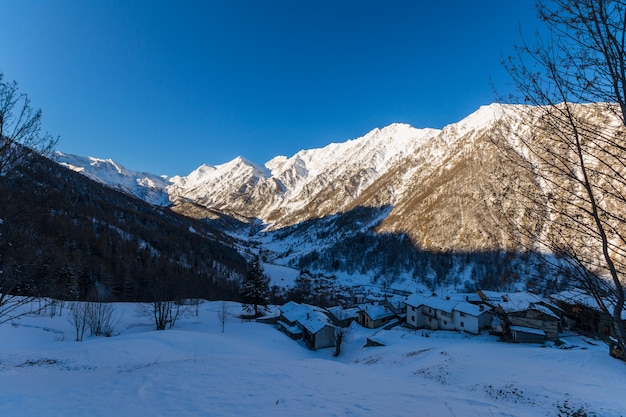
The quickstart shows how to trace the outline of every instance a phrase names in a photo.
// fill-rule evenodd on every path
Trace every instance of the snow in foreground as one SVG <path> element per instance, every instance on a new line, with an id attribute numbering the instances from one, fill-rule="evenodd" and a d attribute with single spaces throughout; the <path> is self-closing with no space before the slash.
<path id="1" fill-rule="evenodd" d="M 546 416 L 569 415 L 582 408 L 591 416 L 626 416 L 626 365 L 608 356 L 605 345 L 578 337 L 567 338 L 570 350 L 550 346 L 502 344 L 487 336 L 472 337 L 446 332 L 423 333 L 400 328 L 376 333 L 375 338 L 388 346 L 364 348 L 365 338 L 376 332 L 355 326 L 350 331 L 341 357 L 333 358 L 331 349 L 312 352 L 269 325 L 241 321 L 234 316 L 241 310 L 234 303 L 223 334 L 218 318 L 219 303 L 203 303 L 198 317 L 191 313 L 178 322 L 174 329 L 158 332 L 151 329 L 148 319 L 139 315 L 132 304 L 116 304 L 117 334 L 113 337 L 86 337 L 83 342 L 74 342 L 73 329 L 65 317 L 28 317 L 0 327 L 0 416 L 417 416 Z"/>

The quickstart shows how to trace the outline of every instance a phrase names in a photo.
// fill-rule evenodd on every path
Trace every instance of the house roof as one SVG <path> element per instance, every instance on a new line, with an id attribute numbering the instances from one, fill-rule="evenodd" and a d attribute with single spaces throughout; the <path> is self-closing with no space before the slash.
<path id="1" fill-rule="evenodd" d="M 482 306 L 482 311 L 480 306 L 464 301 L 451 300 L 439 298 L 440 297 L 425 296 L 421 294 L 411 294 L 406 300 L 406 304 L 414 307 L 418 307 L 422 305 L 442 311 L 451 313 L 455 310 L 472 316 L 477 317 L 491 310 L 490 306 Z"/>
<path id="2" fill-rule="evenodd" d="M 302 316 L 303 312 L 302 306 L 296 302 L 291 301 L 280 307 L 280 312 L 283 317 L 290 322 L 295 322 Z"/>
<path id="3" fill-rule="evenodd" d="M 421 294 L 412 294 L 407 298 L 406 303 L 408 306 L 418 307 L 422 305 L 442 311 L 452 313 L 453 310 L 458 301 L 449 300 L 443 299 L 436 297 L 428 297 Z"/>
<path id="4" fill-rule="evenodd" d="M 396 309 L 402 308 L 405 304 L 406 300 L 406 296 L 392 296 L 394 297 L 389 297 L 387 298 L 387 302 Z"/>
<path id="5" fill-rule="evenodd" d="M 534 304 L 531 308 L 536 310 L 539 311 L 544 314 L 560 320 L 560 317 L 549 308 L 543 305 L 539 304 Z"/>
<path id="6" fill-rule="evenodd" d="M 517 312 L 527 310 L 533 306 L 537 303 L 541 301 L 541 298 L 533 294 L 526 292 L 518 292 L 514 293 L 508 293 L 502 294 L 501 300 L 495 302 L 506 312 Z"/>
<path id="7" fill-rule="evenodd" d="M 314 334 L 318 332 L 327 326 L 334 327 L 327 316 L 323 313 L 319 311 L 312 311 L 310 315 L 305 319 L 303 321 L 299 321 L 305 329 L 309 331 Z"/>
<path id="8" fill-rule="evenodd" d="M 340 320 L 349 319 L 355 319 L 358 315 L 358 308 L 351 308 L 345 309 L 340 306 L 334 306 L 336 307 L 331 307 L 327 309 L 334 317 Z"/>
<path id="9" fill-rule="evenodd" d="M 395 316 L 395 313 L 389 308 L 383 305 L 366 304 L 358 306 L 359 310 L 364 312 L 366 314 L 373 320 L 378 320 Z"/>
<path id="10" fill-rule="evenodd" d="M 301 332 L 300 328 L 296 325 L 290 325 L 282 321 L 278 321 L 278 325 L 282 327 L 288 331 L 288 333 L 295 335 L 297 335 L 301 334 Z"/>
<path id="11" fill-rule="evenodd" d="M 554 309 L 561 310 L 549 301 L 537 295 L 527 292 L 503 293 L 488 291 L 481 291 L 490 303 L 498 306 L 506 313 L 515 313 L 533 309 L 541 312 L 545 314 L 558 319 L 559 317 L 549 306 Z"/>
<path id="12" fill-rule="evenodd" d="M 422 294 L 415 293 L 408 296 L 405 302 L 408 306 L 418 307 L 425 304 L 430 297 L 427 297 Z"/>
<path id="13" fill-rule="evenodd" d="M 597 303 L 595 299 L 590 295 L 581 290 L 575 289 L 560 292 L 556 294 L 551 295 L 550 298 L 570 304 L 577 304 L 585 306 L 590 308 L 597 309 Z"/>
<path id="14" fill-rule="evenodd" d="M 484 305 L 477 305 L 466 302 L 458 302 L 454 307 L 454 311 L 458 311 L 471 316 L 477 317 L 490 311 L 492 309 L 488 306 Z"/>
<path id="15" fill-rule="evenodd" d="M 471 293 L 473 294 L 467 294 L 466 297 L 466 301 L 468 301 L 474 303 L 478 303 L 482 302 L 482 301 L 481 297 L 477 294 L 475 293 Z"/>
<path id="16" fill-rule="evenodd" d="M 564 291 L 551 295 L 550 298 L 554 300 L 560 301 L 572 305 L 576 304 L 579 305 L 584 306 L 597 311 L 601 311 L 600 307 L 594 297 L 587 293 L 581 290 L 577 289 L 572 290 Z M 626 309 L 622 313 L 622 320 L 626 320 Z M 608 306 L 613 305 L 606 299 Z"/>
<path id="17" fill-rule="evenodd" d="M 480 290 L 479 293 L 480 293 L 485 297 L 487 301 L 494 301 L 499 302 L 503 301 L 503 296 L 506 296 L 506 293 L 484 290 Z"/>
<path id="18" fill-rule="evenodd" d="M 312 333 L 316 333 L 327 326 L 332 326 L 332 325 L 328 317 L 321 308 L 305 304 L 301 304 L 291 301 L 280 307 L 281 314 L 285 319 L 292 323 L 296 322 Z"/>
<path id="19" fill-rule="evenodd" d="M 534 328 L 519 326 L 510 326 L 509 328 L 511 331 L 524 333 L 531 334 L 546 336 L 546 333 L 542 330 Z"/>

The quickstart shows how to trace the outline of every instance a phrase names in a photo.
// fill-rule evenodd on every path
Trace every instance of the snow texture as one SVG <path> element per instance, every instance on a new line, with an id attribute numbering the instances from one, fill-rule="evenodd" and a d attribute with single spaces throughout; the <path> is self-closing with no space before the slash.
<path id="1" fill-rule="evenodd" d="M 454 332 L 412 331 L 399 327 L 386 331 L 364 329 L 354 323 L 345 337 L 341 355 L 335 359 L 332 348 L 310 351 L 272 326 L 238 319 L 240 305 L 229 303 L 230 313 L 222 333 L 218 315 L 221 302 L 206 302 L 200 305 L 199 316 L 189 313 L 178 321 L 174 330 L 153 331 L 148 318 L 138 315 L 136 304 L 116 304 L 116 334 L 112 337 L 86 337 L 84 342 L 73 342 L 73 330 L 65 316 L 26 317 L 0 329 L 0 415 L 13 417 L 74 416 L 279 416 L 557 416 L 565 409 L 586 411 L 588 415 L 615 417 L 624 415 L 626 408 L 626 374 L 624 364 L 610 357 L 606 345 L 577 336 L 563 337 L 564 347 L 500 343 L 490 336 L 471 336 Z M 386 346 L 364 347 L 367 338 L 384 341 Z"/>

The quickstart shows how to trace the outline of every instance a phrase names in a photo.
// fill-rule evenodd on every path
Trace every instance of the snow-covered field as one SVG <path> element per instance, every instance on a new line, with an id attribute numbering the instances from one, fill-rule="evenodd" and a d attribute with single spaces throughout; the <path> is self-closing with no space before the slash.
<path id="1" fill-rule="evenodd" d="M 65 317 L 28 317 L 0 327 L 0 416 L 392 416 L 548 416 L 571 415 L 583 408 L 589 416 L 626 416 L 626 365 L 610 357 L 604 344 L 577 337 L 565 338 L 570 348 L 562 349 L 552 346 L 502 344 L 488 336 L 471 337 L 455 333 L 410 331 L 402 328 L 377 332 L 374 338 L 385 343 L 384 347 L 364 347 L 366 338 L 376 332 L 354 325 L 349 333 L 341 356 L 334 358 L 332 348 L 313 352 L 279 332 L 271 325 L 242 321 L 235 316 L 241 311 L 238 305 L 230 304 L 230 315 L 223 334 L 217 312 L 221 303 L 207 302 L 200 305 L 199 316 L 189 312 L 172 330 L 152 331 L 151 323 L 131 304 L 116 304 L 116 334 L 112 337 L 85 337 L 84 342 L 74 342 L 74 329 Z"/>

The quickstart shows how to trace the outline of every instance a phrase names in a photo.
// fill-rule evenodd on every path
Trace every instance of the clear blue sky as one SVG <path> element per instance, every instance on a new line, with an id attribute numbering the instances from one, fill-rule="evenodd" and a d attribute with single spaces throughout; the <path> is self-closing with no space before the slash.
<path id="1" fill-rule="evenodd" d="M 217 165 L 240 155 L 262 164 L 278 154 L 290 156 L 301 149 L 315 148 L 361 136 L 372 129 L 400 121 L 418 127 L 443 127 L 494 101 L 490 80 L 503 92 L 508 79 L 500 64 L 500 55 L 510 53 L 520 25 L 530 33 L 538 26 L 532 0 L 381 0 L 377 1 L 305 0 L 191 1 L 127 0 L 0 0 L 0 69 L 7 80 L 16 80 L 22 91 L 28 93 L 34 106 L 43 110 L 44 129 L 61 138 L 57 148 L 67 153 L 113 159 L 130 169 L 168 175 L 185 175 L 203 163 Z"/>

